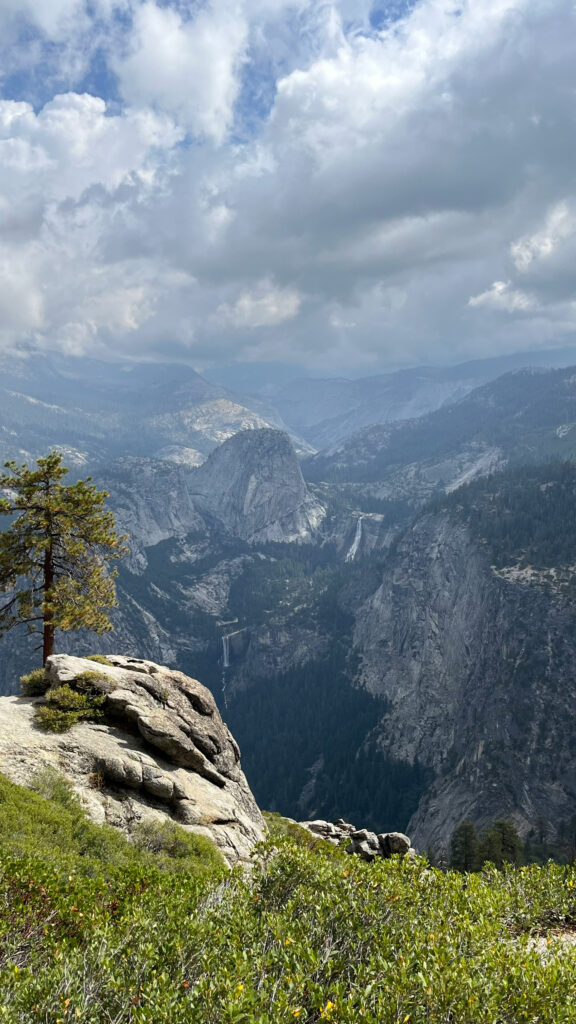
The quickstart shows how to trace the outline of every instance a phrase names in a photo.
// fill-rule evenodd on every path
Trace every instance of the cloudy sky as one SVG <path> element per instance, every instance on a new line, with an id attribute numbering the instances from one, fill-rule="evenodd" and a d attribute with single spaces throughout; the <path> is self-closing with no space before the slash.
<path id="1" fill-rule="evenodd" d="M 235 360 L 293 362 L 323 372 L 372 371 L 421 362 L 443 362 L 576 343 L 576 9 L 573 0 L 79 0 L 0 0 L 0 347 L 6 350 L 37 348 L 98 356 L 185 359 L 199 368 Z"/>

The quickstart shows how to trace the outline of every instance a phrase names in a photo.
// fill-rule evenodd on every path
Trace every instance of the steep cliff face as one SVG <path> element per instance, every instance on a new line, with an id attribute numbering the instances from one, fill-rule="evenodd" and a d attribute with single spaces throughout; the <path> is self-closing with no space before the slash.
<path id="1" fill-rule="evenodd" d="M 297 458 L 288 436 L 274 429 L 242 431 L 217 448 L 202 466 L 195 467 L 179 462 L 129 457 L 117 460 L 102 478 L 102 484 L 109 492 L 119 531 L 129 534 L 131 551 L 127 564 L 133 572 L 143 572 L 148 564 L 146 550 L 165 540 L 193 534 L 196 539 L 196 559 L 216 549 L 221 533 L 249 542 L 310 542 L 317 533 L 325 514 L 323 505 L 309 492 L 301 473 Z"/>
<path id="2" fill-rule="evenodd" d="M 279 431 L 266 430 L 240 432 L 215 450 L 203 466 L 196 471 L 191 484 L 192 497 L 195 504 L 203 513 L 216 519 L 229 533 L 251 542 L 304 542 L 312 540 L 326 512 L 307 490 L 294 450 L 287 436 Z"/>
<path id="3" fill-rule="evenodd" d="M 107 470 L 105 477 L 98 481 L 110 494 L 118 532 L 128 533 L 130 551 L 126 565 L 134 572 L 143 572 L 147 565 L 146 549 L 174 536 L 179 537 L 192 532 L 207 533 L 206 525 L 190 494 L 190 480 L 194 470 L 188 466 L 160 460 L 128 457 L 115 461 Z"/>
<path id="4" fill-rule="evenodd" d="M 576 748 L 572 736 L 576 699 L 572 668 L 576 654 L 576 614 L 572 605 L 537 578 L 521 575 L 512 582 L 493 570 L 483 547 L 470 535 L 467 526 L 445 512 L 423 516 L 403 538 L 385 570 L 380 586 L 357 611 L 353 643 L 361 659 L 360 684 L 386 701 L 386 709 L 374 733 L 378 746 L 386 755 L 433 770 L 435 779 L 408 826 L 418 846 L 442 846 L 455 826 L 466 816 L 485 826 L 497 817 L 510 816 L 524 832 L 541 816 L 554 823 L 572 813 L 576 782 Z"/>

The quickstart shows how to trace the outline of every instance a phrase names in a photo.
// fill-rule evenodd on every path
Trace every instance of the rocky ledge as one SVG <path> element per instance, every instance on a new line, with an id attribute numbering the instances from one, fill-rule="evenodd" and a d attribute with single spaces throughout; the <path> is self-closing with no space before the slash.
<path id="1" fill-rule="evenodd" d="M 322 820 L 299 822 L 299 824 L 313 835 L 328 841 L 335 845 L 339 846 L 343 841 L 347 841 L 346 853 L 359 855 L 363 860 L 370 862 L 378 858 L 388 858 L 395 854 L 403 856 L 407 855 L 411 858 L 415 856 L 415 851 L 412 847 L 410 838 L 399 832 L 392 832 L 377 834 L 364 829 L 357 829 L 354 825 L 347 823 L 341 818 L 334 822 L 329 822 Z"/>
<path id="2" fill-rule="evenodd" d="M 13 781 L 26 786 L 40 769 L 50 765 L 71 781 L 90 818 L 97 823 L 106 822 L 128 833 L 142 820 L 175 821 L 187 830 L 211 838 L 230 865 L 248 861 L 253 845 L 264 838 L 265 824 L 240 766 L 240 750 L 219 713 L 211 693 L 197 681 L 177 671 L 146 661 L 119 656 L 107 656 L 109 665 L 61 654 L 48 659 L 46 673 L 52 689 L 74 682 L 81 674 L 90 672 L 90 685 L 104 697 L 105 724 L 82 721 L 65 733 L 46 732 L 37 727 L 36 708 L 44 699 L 13 697 L 0 698 L 0 771 Z"/>

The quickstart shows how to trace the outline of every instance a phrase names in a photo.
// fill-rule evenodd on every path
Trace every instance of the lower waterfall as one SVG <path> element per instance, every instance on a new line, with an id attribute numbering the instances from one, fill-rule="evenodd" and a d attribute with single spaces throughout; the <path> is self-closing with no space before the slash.
<path id="1" fill-rule="evenodd" d="M 359 549 L 362 536 L 362 523 L 364 516 L 360 515 L 357 521 L 355 536 L 350 548 L 345 557 L 345 562 L 349 562 L 353 561 Z"/>
<path id="2" fill-rule="evenodd" d="M 229 635 L 222 635 L 223 668 L 226 669 L 230 667 L 230 641 Z"/>

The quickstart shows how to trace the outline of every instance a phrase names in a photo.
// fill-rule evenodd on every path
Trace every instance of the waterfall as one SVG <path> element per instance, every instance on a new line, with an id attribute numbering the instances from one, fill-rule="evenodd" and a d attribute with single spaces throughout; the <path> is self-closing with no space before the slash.
<path id="1" fill-rule="evenodd" d="M 351 546 L 345 557 L 345 562 L 351 562 L 354 560 L 360 546 L 362 535 L 362 521 L 364 517 L 361 514 L 358 518 L 357 522 L 355 535 Z"/>
<path id="2" fill-rule="evenodd" d="M 226 669 L 230 667 L 230 639 L 229 635 L 222 635 L 223 668 Z"/>

